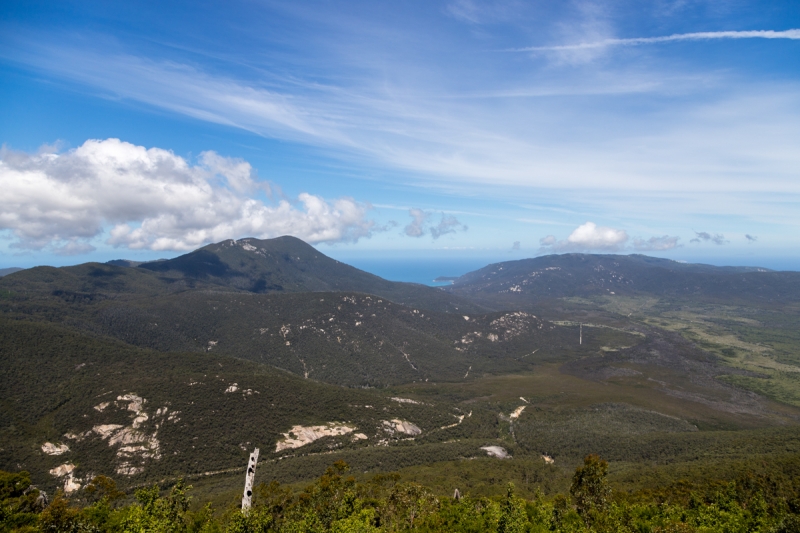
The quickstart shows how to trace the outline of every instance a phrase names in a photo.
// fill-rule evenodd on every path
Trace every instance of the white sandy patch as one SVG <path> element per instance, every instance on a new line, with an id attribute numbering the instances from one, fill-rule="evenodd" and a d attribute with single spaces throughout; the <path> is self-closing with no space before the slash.
<path id="1" fill-rule="evenodd" d="M 384 430 L 392 434 L 397 433 L 401 433 L 412 436 L 416 436 L 422 433 L 422 430 L 417 426 L 411 422 L 398 419 L 394 419 L 390 421 L 382 421 L 382 425 L 384 426 Z"/>
<path id="2" fill-rule="evenodd" d="M 307 427 L 300 425 L 293 426 L 288 432 L 283 434 L 283 439 L 277 442 L 275 451 L 279 452 L 286 449 L 292 449 L 301 447 L 324 437 L 333 436 L 341 436 L 352 432 L 357 428 L 341 423 L 332 422 L 325 425 Z"/>
<path id="3" fill-rule="evenodd" d="M 396 397 L 392 397 L 391 400 L 399 403 L 418 404 L 418 405 L 423 403 L 412 399 L 402 398 Z"/>
<path id="4" fill-rule="evenodd" d="M 122 428 L 123 426 L 119 424 L 107 424 L 103 425 L 98 425 L 93 427 L 93 431 L 101 436 L 101 438 L 105 439 L 109 437 L 118 430 Z"/>
<path id="5" fill-rule="evenodd" d="M 495 457 L 501 459 L 508 459 L 512 458 L 505 449 L 499 446 L 486 446 L 479 448 L 484 451 L 490 456 Z"/>
<path id="6" fill-rule="evenodd" d="M 510 415 L 510 418 L 515 419 L 519 418 L 519 417 L 524 410 L 525 410 L 526 406 L 522 405 L 524 406 L 520 406 L 513 411 Z"/>
<path id="7" fill-rule="evenodd" d="M 62 477 L 70 474 L 75 470 L 75 465 L 71 463 L 65 463 L 50 470 L 49 473 L 56 477 Z"/>
<path id="8" fill-rule="evenodd" d="M 65 444 L 59 444 L 57 445 L 49 442 L 45 442 L 41 447 L 42 450 L 45 454 L 55 456 L 63 454 L 69 451 L 69 447 Z"/>

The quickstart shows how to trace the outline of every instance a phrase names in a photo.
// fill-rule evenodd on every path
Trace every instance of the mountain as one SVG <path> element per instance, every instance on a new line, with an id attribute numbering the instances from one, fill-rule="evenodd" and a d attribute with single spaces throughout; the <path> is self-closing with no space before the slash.
<path id="1" fill-rule="evenodd" d="M 101 338 L 121 340 L 130 346 L 166 352 L 210 352 L 264 363 L 312 379 L 347 386 L 379 386 L 429 380 L 461 380 L 471 374 L 525 371 L 535 360 L 522 357 L 539 347 L 541 356 L 578 350 L 574 328 L 554 325 L 528 313 L 480 313 L 485 309 L 435 288 L 413 284 L 390 282 L 327 257 L 298 239 L 285 237 L 263 241 L 248 239 L 218 243 L 171 260 L 146 263 L 133 267 L 91 263 L 64 268 L 36 267 L 0 281 L 0 310 L 5 316 L 53 323 Z M 601 345 L 632 344 L 624 333 L 608 331 L 587 341 L 580 349 L 588 351 Z"/>
<path id="2" fill-rule="evenodd" d="M 593 352 L 601 346 L 634 345 L 637 337 L 619 330 L 605 329 L 587 336 L 581 346 L 574 326 L 559 326 L 524 311 L 457 315 L 398 304 L 379 296 L 350 292 L 257 293 L 203 288 L 186 289 L 174 292 L 159 292 L 145 282 L 156 279 L 146 271 L 86 265 L 65 272 L 61 269 L 35 269 L 13 283 L 0 283 L 6 297 L 0 299 L 0 311 L 5 317 L 53 323 L 98 337 L 120 340 L 131 346 L 165 352 L 215 353 L 267 364 L 312 379 L 347 386 L 380 386 L 430 380 L 457 381 L 485 374 L 526 371 L 543 358 Z M 128 291 L 108 292 L 97 286 L 89 293 L 81 283 L 98 283 L 98 278 L 107 285 L 120 284 Z M 435 291 L 434 296 L 447 300 L 448 294 Z M 537 358 L 525 357 L 537 349 Z"/>
<path id="3" fill-rule="evenodd" d="M 311 475 L 304 473 L 304 462 L 292 459 L 297 453 L 316 455 L 332 450 L 368 453 L 366 459 L 393 465 L 393 446 L 411 435 L 424 447 L 439 449 L 442 441 L 456 437 L 484 438 L 493 421 L 477 414 L 462 424 L 453 424 L 460 413 L 450 402 L 439 401 L 434 405 L 405 399 L 400 401 L 383 391 L 343 388 L 304 379 L 269 366 L 207 353 L 193 354 L 144 350 L 51 324 L 0 319 L 0 371 L 4 377 L 0 395 L 0 470 L 30 470 L 36 483 L 50 491 L 71 482 L 83 485 L 94 474 L 103 473 L 121 480 L 157 480 L 170 475 L 194 475 L 210 471 L 242 468 L 252 447 L 261 446 L 263 466 L 273 462 L 271 475 L 290 479 L 317 475 L 315 459 L 311 459 Z M 462 445 L 435 453 L 448 460 L 465 451 Z M 398 458 L 420 463 L 399 449 Z M 297 441 L 288 440 L 284 434 L 294 429 Z M 469 450 L 477 450 L 482 443 L 469 444 Z"/>
<path id="4" fill-rule="evenodd" d="M 444 290 L 494 308 L 529 308 L 544 300 L 571 297 L 585 297 L 602 295 L 649 296 L 676 298 L 685 297 L 719 301 L 785 302 L 800 300 L 800 272 L 777 272 L 757 267 L 719 267 L 708 265 L 683 263 L 640 255 L 614 255 L 562 254 L 493 264 L 460 277 Z"/>
<path id="5" fill-rule="evenodd" d="M 232 493 L 240 493 L 241 474 L 249 449 L 262 448 L 261 480 L 295 481 L 315 477 L 337 458 L 348 461 L 356 472 L 382 472 L 422 466 L 439 476 L 465 468 L 495 486 L 498 459 L 487 457 L 487 449 L 509 454 L 526 490 L 529 476 L 556 476 L 578 464 L 586 454 L 596 452 L 637 469 L 641 464 L 706 461 L 754 450 L 789 450 L 797 440 L 800 400 L 796 379 L 800 363 L 797 310 L 706 305 L 666 305 L 668 298 L 638 297 L 640 285 L 653 291 L 676 286 L 672 276 L 739 276 L 783 274 L 665 263 L 647 258 L 564 256 L 530 270 L 521 282 L 561 272 L 538 289 L 555 287 L 562 298 L 507 289 L 500 277 L 513 269 L 503 263 L 458 280 L 450 290 L 479 287 L 464 297 L 418 285 L 389 282 L 335 261 L 295 239 L 225 241 L 171 260 L 135 266 L 91 263 L 63 268 L 37 267 L 0 278 L 0 470 L 30 469 L 36 483 L 49 490 L 83 484 L 94 473 L 110 474 L 126 489 L 176 477 L 228 479 Z M 555 322 L 542 317 L 548 301 L 558 301 L 565 319 Z M 619 306 L 634 305 L 635 316 Z M 586 320 L 589 308 L 598 320 Z"/>
<path id="6" fill-rule="evenodd" d="M 14 267 L 10 267 L 8 268 L 4 268 L 0 269 L 0 277 L 1 277 L 23 270 L 22 268 Z"/>
<path id="7" fill-rule="evenodd" d="M 461 381 L 470 373 L 474 377 L 486 374 L 527 371 L 542 358 L 592 352 L 602 346 L 635 344 L 637 337 L 620 331 L 603 330 L 587 335 L 583 345 L 579 345 L 576 329 L 571 326 L 560 326 L 523 312 L 504 312 L 474 315 L 440 313 L 400 305 L 373 295 L 343 292 L 328 293 L 252 294 L 189 291 L 128 306 L 107 302 L 85 315 L 88 329 L 123 340 L 133 345 L 160 350 L 207 351 L 269 364 L 312 379 L 348 386 L 380 386 L 431 380 Z M 538 348 L 538 358 L 524 358 Z"/>
<path id="8" fill-rule="evenodd" d="M 229 240 L 209 245 L 173 259 L 139 264 L 137 268 L 155 273 L 162 279 L 171 282 L 181 281 L 189 286 L 211 286 L 256 293 L 282 293 L 343 291 L 367 293 L 383 297 L 397 303 L 443 312 L 477 312 L 485 310 L 471 302 L 445 294 L 441 290 L 418 284 L 389 281 L 328 257 L 301 240 L 290 236 L 266 240 L 250 239 Z"/>

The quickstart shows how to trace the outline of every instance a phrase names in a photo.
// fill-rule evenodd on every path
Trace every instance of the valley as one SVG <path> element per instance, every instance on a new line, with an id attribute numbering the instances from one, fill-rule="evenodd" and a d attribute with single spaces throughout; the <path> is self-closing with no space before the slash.
<path id="1" fill-rule="evenodd" d="M 800 452 L 800 362 L 797 297 L 798 274 L 684 265 L 674 267 L 639 256 L 549 256 L 532 260 L 539 265 L 494 265 L 459 278 L 444 289 L 385 281 L 330 259 L 296 239 L 226 241 L 172 260 L 138 265 L 120 262 L 22 270 L 0 278 L 0 369 L 4 376 L 0 406 L 0 470 L 27 470 L 38 487 L 78 494 L 96 474 L 111 476 L 123 490 L 185 478 L 193 482 L 198 495 L 228 506 L 237 496 L 248 453 L 256 446 L 261 449 L 258 483 L 276 481 L 296 487 L 319 476 L 333 461 L 345 460 L 359 479 L 396 472 L 445 496 L 457 486 L 473 495 L 500 496 L 506 481 L 514 481 L 524 497 L 565 491 L 574 467 L 592 452 L 611 462 L 610 480 L 620 488 L 637 489 L 675 481 L 695 467 L 714 479 L 734 475 L 756 458 L 782 460 Z"/>

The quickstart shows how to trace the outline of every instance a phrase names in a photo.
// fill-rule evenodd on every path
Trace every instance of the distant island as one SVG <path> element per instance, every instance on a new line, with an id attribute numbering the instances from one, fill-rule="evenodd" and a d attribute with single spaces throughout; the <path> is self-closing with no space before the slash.
<path id="1" fill-rule="evenodd" d="M 455 281 L 459 277 L 445 276 L 439 276 L 433 280 L 433 282 L 438 283 L 445 282 L 449 282 L 451 283 Z"/>

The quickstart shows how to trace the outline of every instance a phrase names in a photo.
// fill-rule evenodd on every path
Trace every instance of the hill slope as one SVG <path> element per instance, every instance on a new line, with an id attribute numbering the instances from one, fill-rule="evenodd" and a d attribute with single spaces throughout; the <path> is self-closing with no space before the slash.
<path id="1" fill-rule="evenodd" d="M 445 401 L 435 405 L 392 400 L 386 392 L 343 388 L 306 380 L 264 365 L 211 354 L 162 353 L 130 347 L 119 342 L 103 340 L 46 323 L 0 320 L 0 371 L 4 377 L 0 395 L 0 470 L 28 469 L 47 490 L 70 479 L 80 483 L 93 473 L 108 474 L 122 481 L 150 479 L 243 467 L 252 448 L 260 446 L 264 462 L 284 456 L 339 450 L 391 447 L 405 437 L 416 436 L 421 443 L 436 442 L 463 434 L 463 428 L 439 429 L 456 421 L 457 410 Z M 487 421 L 477 416 L 462 424 L 476 436 Z M 75 465 L 75 471 L 47 473 L 62 465 Z M 296 442 L 288 441 L 283 434 L 295 428 Z M 302 428 L 315 428 L 319 438 Z M 395 419 L 408 424 L 399 428 Z"/>
<path id="2" fill-rule="evenodd" d="M 493 264 L 457 278 L 447 290 L 451 293 L 491 306 L 506 308 L 527 307 L 542 300 L 557 298 L 605 295 L 648 295 L 673 298 L 686 297 L 723 301 L 744 300 L 758 302 L 791 301 L 800 299 L 800 272 L 776 272 L 756 267 L 717 267 L 708 265 L 690 264 L 639 255 L 612 255 L 562 254 Z"/>
<path id="3" fill-rule="evenodd" d="M 6 275 L 23 270 L 22 268 L 16 267 L 10 267 L 8 268 L 1 268 L 0 271 L 0 277 L 6 276 Z"/>
<path id="4" fill-rule="evenodd" d="M 389 281 L 328 257 L 300 239 L 286 236 L 267 240 L 249 239 L 231 240 L 209 245 L 174 259 L 140 264 L 138 268 L 158 273 L 160 277 L 172 280 L 181 280 L 191 285 L 198 283 L 257 293 L 282 293 L 348 291 L 374 294 L 398 303 L 444 312 L 476 312 L 482 309 L 472 303 L 423 285 Z"/>

